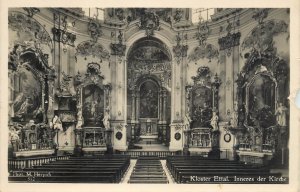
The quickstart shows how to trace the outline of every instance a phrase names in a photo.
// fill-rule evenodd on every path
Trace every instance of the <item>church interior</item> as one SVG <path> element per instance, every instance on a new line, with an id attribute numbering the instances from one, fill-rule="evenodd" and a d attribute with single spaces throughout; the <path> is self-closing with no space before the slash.
<path id="1" fill-rule="evenodd" d="M 9 8 L 8 15 L 9 46 L 8 65 L 8 110 L 8 166 L 10 182 L 71 183 L 249 183 L 246 178 L 253 178 L 252 183 L 288 183 L 289 167 L 289 64 L 290 53 L 289 46 L 289 38 L 290 10 L 285 8 L 196 8 L 44 8 L 28 7 L 26 8 Z M 268 179 L 264 182 L 257 182 L 257 178 L 264 176 Z"/>

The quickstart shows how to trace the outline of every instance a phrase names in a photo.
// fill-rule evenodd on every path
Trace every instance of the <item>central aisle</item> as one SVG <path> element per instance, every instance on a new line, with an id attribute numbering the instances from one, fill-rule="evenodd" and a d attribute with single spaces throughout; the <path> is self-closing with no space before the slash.
<path id="1" fill-rule="evenodd" d="M 147 184 L 156 183 L 169 183 L 169 181 L 166 174 L 164 169 L 158 157 L 156 156 L 140 156 L 137 161 L 135 166 L 134 167 L 128 183 L 149 183 Z"/>

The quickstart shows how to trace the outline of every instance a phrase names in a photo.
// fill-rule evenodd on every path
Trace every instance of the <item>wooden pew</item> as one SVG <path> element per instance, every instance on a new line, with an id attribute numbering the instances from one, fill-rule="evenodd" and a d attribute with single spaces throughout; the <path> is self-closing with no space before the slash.
<path id="1" fill-rule="evenodd" d="M 50 182 L 61 183 L 70 182 L 75 183 L 79 182 L 86 183 L 115 183 L 120 182 L 124 174 L 128 168 L 130 164 L 130 156 L 102 156 L 98 158 L 92 157 L 87 158 L 83 157 L 70 157 L 68 160 L 52 162 L 49 164 L 43 164 L 40 166 L 34 166 L 31 168 L 24 169 L 19 172 L 11 172 L 9 178 L 9 182 Z"/>

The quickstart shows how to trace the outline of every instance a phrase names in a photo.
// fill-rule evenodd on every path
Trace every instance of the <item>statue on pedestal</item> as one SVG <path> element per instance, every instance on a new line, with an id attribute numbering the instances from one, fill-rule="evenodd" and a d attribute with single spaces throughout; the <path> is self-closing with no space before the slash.
<path id="1" fill-rule="evenodd" d="M 283 103 L 279 103 L 279 107 L 277 109 L 275 113 L 277 122 L 278 125 L 283 126 L 287 126 L 286 119 L 287 111 L 288 111 L 287 107 L 284 106 Z"/>
<path id="2" fill-rule="evenodd" d="M 82 128 L 83 122 L 84 122 L 82 113 L 82 109 L 81 105 L 78 105 L 77 110 L 78 110 L 77 115 L 77 120 L 76 129 L 78 129 Z"/>
<path id="3" fill-rule="evenodd" d="M 189 130 L 190 128 L 191 119 L 190 118 L 188 114 L 186 114 L 184 120 L 184 130 Z"/>
<path id="4" fill-rule="evenodd" d="M 218 131 L 219 130 L 218 123 L 219 118 L 216 111 L 213 111 L 213 114 L 211 119 L 211 123 L 210 123 L 213 129 L 213 131 Z"/>
<path id="5" fill-rule="evenodd" d="M 109 108 L 107 108 L 104 116 L 102 120 L 103 122 L 103 124 L 106 130 L 109 130 L 110 128 L 110 117 Z"/>
<path id="6" fill-rule="evenodd" d="M 236 128 L 238 125 L 238 106 L 237 102 L 234 102 L 234 109 L 230 123 L 232 127 Z"/>
<path id="7" fill-rule="evenodd" d="M 53 129 L 62 130 L 63 130 L 62 123 L 62 122 L 58 116 L 56 115 L 55 115 L 52 121 L 52 123 Z"/>

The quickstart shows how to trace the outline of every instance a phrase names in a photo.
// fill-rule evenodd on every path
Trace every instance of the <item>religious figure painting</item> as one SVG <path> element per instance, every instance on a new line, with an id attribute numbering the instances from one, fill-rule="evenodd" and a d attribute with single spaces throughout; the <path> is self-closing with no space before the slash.
<path id="1" fill-rule="evenodd" d="M 85 120 L 85 125 L 88 126 L 102 126 L 103 128 L 102 118 L 103 120 L 104 104 L 104 94 L 102 89 L 95 85 L 90 85 L 86 87 L 85 86 L 83 93 L 83 116 Z"/>
<path id="2" fill-rule="evenodd" d="M 212 102 L 211 91 L 209 88 L 205 87 L 197 87 L 193 92 L 192 97 L 193 95 L 193 101 L 192 99 L 193 105 L 192 116 L 194 120 L 192 124 L 192 127 L 199 127 L 210 126 L 210 121 L 212 117 L 211 102 Z"/>
<path id="3" fill-rule="evenodd" d="M 14 116 L 17 118 L 24 119 L 22 120 L 35 118 L 39 115 L 41 105 L 42 97 L 41 99 L 42 93 L 41 86 L 39 81 L 37 80 L 35 76 L 31 71 L 24 68 L 21 68 L 17 75 L 16 73 L 15 79 L 15 83 L 17 84 L 14 94 L 14 100 L 13 104 Z"/>
<path id="4" fill-rule="evenodd" d="M 268 127 L 276 124 L 275 115 L 274 116 L 275 110 L 275 83 L 267 76 L 259 75 L 261 76 L 256 77 L 251 85 L 250 84 L 249 91 L 249 119 L 248 123 L 253 126 L 254 125 L 258 123 L 263 127 Z"/>
<path id="5" fill-rule="evenodd" d="M 157 87 L 153 82 L 149 81 L 147 81 L 141 85 L 140 92 L 140 113 L 141 111 L 140 116 L 142 118 L 157 118 L 158 116 L 158 92 Z"/>

